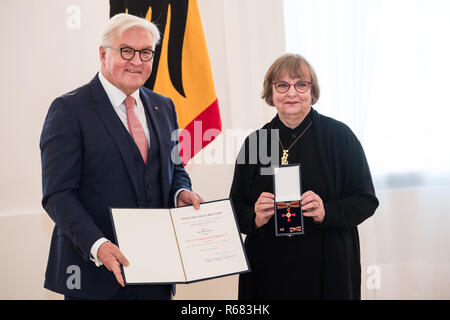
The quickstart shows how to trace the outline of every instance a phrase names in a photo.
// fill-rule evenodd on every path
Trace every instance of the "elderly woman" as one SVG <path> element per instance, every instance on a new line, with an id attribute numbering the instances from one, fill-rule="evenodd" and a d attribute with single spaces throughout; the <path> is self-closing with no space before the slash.
<path id="1" fill-rule="evenodd" d="M 311 107 L 318 101 L 320 93 L 316 74 L 310 64 L 299 54 L 285 54 L 276 60 L 266 73 L 262 97 L 270 105 L 276 107 L 277 115 L 271 121 L 248 137 L 244 143 L 237 161 L 230 195 L 234 203 L 241 232 L 246 234 L 245 245 L 252 272 L 240 275 L 239 282 L 239 299 L 360 299 L 361 274 L 359 240 L 357 226 L 373 214 L 378 205 L 367 161 L 360 143 L 349 127 L 338 121 L 320 114 Z M 266 174 L 261 169 L 280 164 L 301 164 L 301 190 L 306 191 L 301 195 L 300 204 L 304 218 L 304 234 L 280 237 L 275 236 L 274 212 L 273 176 Z M 271 143 L 279 145 L 277 154 L 271 155 L 272 163 L 263 162 L 260 139 L 269 150 L 273 150 Z M 263 132 L 276 139 L 263 139 Z M 276 129 L 279 134 L 273 136 Z"/>

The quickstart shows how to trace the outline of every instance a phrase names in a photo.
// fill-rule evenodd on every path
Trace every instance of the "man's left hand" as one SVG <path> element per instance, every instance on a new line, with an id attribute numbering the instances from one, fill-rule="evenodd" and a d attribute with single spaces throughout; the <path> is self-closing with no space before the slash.
<path id="1" fill-rule="evenodd" d="M 199 209 L 200 207 L 200 203 L 205 201 L 199 196 L 199 195 L 193 192 L 191 192 L 187 190 L 183 190 L 178 194 L 177 199 L 177 206 L 180 207 L 180 206 L 193 205 L 195 209 Z"/>

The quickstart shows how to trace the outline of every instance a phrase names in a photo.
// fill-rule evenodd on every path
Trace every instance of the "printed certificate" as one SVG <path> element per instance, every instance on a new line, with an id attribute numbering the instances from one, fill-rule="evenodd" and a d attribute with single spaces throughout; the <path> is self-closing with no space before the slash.
<path id="1" fill-rule="evenodd" d="M 201 203 L 199 211 L 190 206 L 168 209 L 122 209 L 114 208 L 110 209 L 117 243 L 122 252 L 129 261 L 129 267 L 122 267 L 126 284 L 173 283 L 187 283 L 235 274 L 249 272 L 249 266 L 236 220 L 233 207 L 230 199 Z"/>

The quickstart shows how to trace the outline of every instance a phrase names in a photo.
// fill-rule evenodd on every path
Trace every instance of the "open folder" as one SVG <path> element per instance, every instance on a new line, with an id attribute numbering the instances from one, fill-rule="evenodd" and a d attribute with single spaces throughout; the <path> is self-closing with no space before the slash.
<path id="1" fill-rule="evenodd" d="M 110 208 L 117 243 L 120 249 L 129 262 L 129 266 L 122 268 L 126 284 L 187 283 L 240 273 L 249 272 L 249 266 L 236 219 L 233 207 L 230 199 L 201 203 L 199 211 L 189 206 L 170 209 L 150 209 L 144 208 L 124 209 Z"/>

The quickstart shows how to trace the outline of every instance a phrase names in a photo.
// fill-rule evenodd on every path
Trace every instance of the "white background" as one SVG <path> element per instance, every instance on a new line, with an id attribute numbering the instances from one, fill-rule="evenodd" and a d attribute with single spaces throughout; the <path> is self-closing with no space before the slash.
<path id="1" fill-rule="evenodd" d="M 99 69 L 98 49 L 101 33 L 109 15 L 108 0 L 5 0 L 0 2 L 0 42 L 1 97 L 0 120 L 1 139 L 0 188 L 0 299 L 61 299 L 61 296 L 42 289 L 53 222 L 41 208 L 41 179 L 39 137 L 48 107 L 54 98 L 89 81 Z M 445 185 L 433 186 L 406 183 L 395 189 L 384 187 L 377 190 L 381 203 L 375 215 L 360 226 L 362 261 L 362 297 L 368 299 L 450 299 L 450 243 L 448 234 L 450 203 L 450 188 Z M 282 0 L 198 0 L 225 132 L 229 129 L 245 130 L 260 127 L 276 114 L 260 98 L 264 74 L 271 63 L 286 50 Z M 337 117 L 347 122 L 362 140 L 370 162 L 376 172 L 380 162 L 392 163 L 394 168 L 407 168 L 412 164 L 422 163 L 424 167 L 434 167 L 440 160 L 440 153 L 428 146 L 431 131 L 442 132 L 449 114 L 431 107 L 448 106 L 446 97 L 436 100 L 436 93 L 446 93 L 447 79 L 439 78 L 442 70 L 426 69 L 432 85 L 427 84 L 428 95 L 418 97 L 418 90 L 412 90 L 417 70 L 425 68 L 422 64 L 405 63 L 395 77 L 388 73 L 385 77 L 387 84 L 381 89 L 395 93 L 406 87 L 408 94 L 399 94 L 392 103 L 396 105 L 414 100 L 423 101 L 423 108 L 415 111 L 420 117 L 412 118 L 410 113 L 386 107 L 388 99 L 372 100 L 372 95 L 364 89 L 367 78 L 353 78 L 352 86 L 361 85 L 362 90 L 356 91 L 342 88 L 338 106 L 344 108 L 346 101 L 375 106 L 367 113 L 361 110 L 345 112 L 351 118 L 342 118 L 342 113 L 334 111 L 333 101 L 326 97 L 333 83 L 348 83 L 350 70 L 335 62 L 336 52 L 332 49 L 321 52 L 325 60 L 304 48 L 300 53 L 309 59 L 317 71 L 323 95 L 317 109 L 325 114 Z M 391 21 L 398 21 L 399 30 L 379 30 L 397 35 L 391 49 L 382 54 L 395 60 L 397 65 L 409 58 L 401 49 L 404 44 L 408 50 L 423 50 L 423 61 L 431 61 L 438 57 L 448 57 L 447 51 L 429 53 L 430 45 L 447 42 L 448 25 L 440 25 L 442 16 L 449 11 L 425 11 L 420 7 L 413 10 L 418 26 L 423 25 L 423 11 L 437 24 L 436 34 L 428 34 L 412 48 L 413 36 L 404 29 L 402 8 L 394 9 L 387 17 Z M 233 164 L 202 164 L 201 157 L 210 156 L 224 148 L 220 138 L 211 144 L 188 165 L 194 188 L 206 201 L 228 197 L 233 171 Z M 237 275 L 178 287 L 176 299 L 237 299 Z M 77 5 L 81 11 L 80 29 L 69 30 L 67 7 Z M 298 21 L 309 18 L 315 26 L 329 17 L 298 10 Z M 384 132 L 385 128 L 403 128 L 404 122 L 413 123 L 422 120 L 410 129 L 399 129 L 395 135 Z M 373 132 L 383 135 L 388 148 L 368 138 L 374 136 Z M 447 150 L 447 135 L 439 135 L 439 148 Z M 358 62 L 367 50 L 362 45 L 352 58 Z M 363 22 L 367 32 L 373 30 L 372 19 Z M 352 119 L 361 115 L 363 119 L 373 119 L 375 124 Z M 361 37 L 352 33 L 346 39 L 350 42 Z M 400 83 L 400 87 L 389 85 L 392 81 Z M 345 41 L 336 40 L 336 44 L 347 45 Z M 342 29 L 349 28 L 342 19 Z M 417 144 L 418 135 L 424 138 Z"/>

